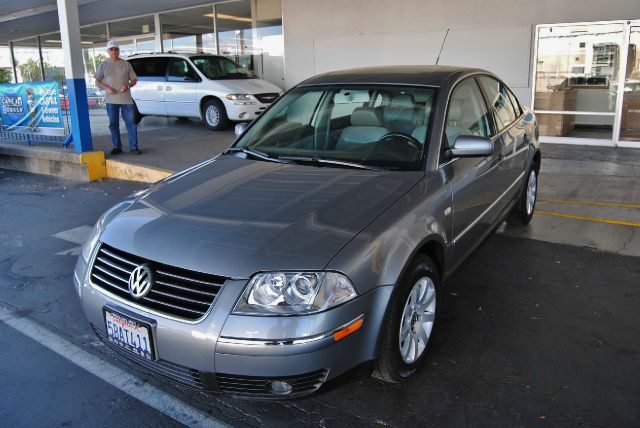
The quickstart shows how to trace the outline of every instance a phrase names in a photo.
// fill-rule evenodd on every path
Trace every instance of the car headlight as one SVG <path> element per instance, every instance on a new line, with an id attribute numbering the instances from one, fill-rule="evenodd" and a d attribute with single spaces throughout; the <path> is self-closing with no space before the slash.
<path id="1" fill-rule="evenodd" d="M 81 256 L 86 265 L 89 263 L 89 260 L 94 248 L 98 243 L 99 238 L 102 230 L 102 226 L 103 218 L 101 217 L 96 223 L 93 227 L 87 239 L 82 247 L 81 252 Z"/>
<path id="2" fill-rule="evenodd" d="M 225 97 L 229 100 L 248 100 L 250 99 L 250 95 L 246 94 L 230 94 Z"/>
<path id="3" fill-rule="evenodd" d="M 355 298 L 357 294 L 350 280 L 342 274 L 333 272 L 271 272 L 257 274 L 253 276 L 234 309 L 234 313 L 271 314 L 306 314 L 319 312 L 341 304 Z"/>

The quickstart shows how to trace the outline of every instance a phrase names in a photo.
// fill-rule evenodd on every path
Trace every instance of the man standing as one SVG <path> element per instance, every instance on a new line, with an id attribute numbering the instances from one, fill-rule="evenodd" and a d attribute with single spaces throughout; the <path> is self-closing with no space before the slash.
<path id="1" fill-rule="evenodd" d="M 108 115 L 113 148 L 110 154 L 115 155 L 122 152 L 119 124 L 119 114 L 121 114 L 127 128 L 129 151 L 141 155 L 138 145 L 134 106 L 130 90 L 137 82 L 137 77 L 131 65 L 125 60 L 120 58 L 119 46 L 116 41 L 108 40 L 107 49 L 110 57 L 100 64 L 95 74 L 96 84 L 107 92 L 106 99 L 106 107 Z"/>

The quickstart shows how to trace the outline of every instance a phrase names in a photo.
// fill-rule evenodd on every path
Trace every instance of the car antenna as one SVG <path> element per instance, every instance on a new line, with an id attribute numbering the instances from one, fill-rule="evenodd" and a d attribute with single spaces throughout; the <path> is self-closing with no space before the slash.
<path id="1" fill-rule="evenodd" d="M 448 28 L 447 28 L 442 44 L 435 64 L 437 66 L 439 62 L 440 57 L 442 52 L 450 29 Z"/>

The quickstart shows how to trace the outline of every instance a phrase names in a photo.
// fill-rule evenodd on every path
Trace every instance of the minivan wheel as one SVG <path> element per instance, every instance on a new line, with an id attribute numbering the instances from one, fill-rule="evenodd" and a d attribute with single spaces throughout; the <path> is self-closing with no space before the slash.
<path id="1" fill-rule="evenodd" d="M 214 130 L 221 130 L 227 128 L 229 124 L 228 115 L 227 117 L 226 111 L 223 104 L 219 100 L 215 99 L 209 99 L 205 104 L 203 108 L 203 118 L 205 126 L 209 129 Z"/>
<path id="2" fill-rule="evenodd" d="M 379 347 L 378 357 L 375 364 L 373 376 L 381 380 L 391 383 L 396 383 L 411 376 L 425 359 L 428 349 L 429 340 L 432 335 L 437 313 L 438 293 L 440 283 L 437 269 L 434 263 L 429 257 L 422 255 L 416 258 L 405 274 L 391 302 L 387 317 L 382 329 Z"/>
<path id="3" fill-rule="evenodd" d="M 135 103 L 133 104 L 134 110 L 134 120 L 135 124 L 139 124 L 141 121 L 143 116 L 142 115 L 139 111 L 136 104 Z"/>
<path id="4" fill-rule="evenodd" d="M 535 164 L 532 165 L 527 175 L 525 184 L 518 201 L 506 219 L 507 224 L 511 225 L 522 226 L 529 224 L 533 216 L 534 211 L 537 198 L 537 192 L 538 188 L 537 181 L 537 169 Z"/>

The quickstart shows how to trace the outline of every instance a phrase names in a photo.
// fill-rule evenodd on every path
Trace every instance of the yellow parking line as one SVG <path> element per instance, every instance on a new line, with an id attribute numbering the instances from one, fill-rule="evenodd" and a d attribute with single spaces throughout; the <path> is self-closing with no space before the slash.
<path id="1" fill-rule="evenodd" d="M 616 203 L 602 202 L 580 201 L 556 200 L 542 200 L 537 202 L 540 203 L 560 204 L 577 205 L 587 205 L 596 206 L 615 207 L 635 209 L 640 209 L 640 204 L 630 204 Z"/>
<path id="2" fill-rule="evenodd" d="M 633 222 L 611 219 L 592 217 L 573 215 L 561 213 L 544 211 L 536 210 L 535 213 L 545 215 L 565 218 L 597 222 L 635 227 L 640 227 L 640 222 Z"/>

